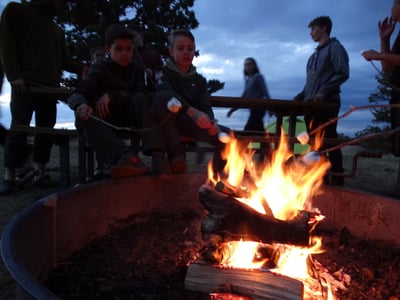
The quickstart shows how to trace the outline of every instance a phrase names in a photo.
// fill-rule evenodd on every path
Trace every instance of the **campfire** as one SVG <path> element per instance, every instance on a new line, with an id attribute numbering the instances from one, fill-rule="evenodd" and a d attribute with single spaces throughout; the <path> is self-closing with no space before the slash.
<path id="1" fill-rule="evenodd" d="M 313 235 L 313 231 L 324 218 L 320 211 L 312 205 L 312 199 L 318 192 L 323 182 L 323 178 L 330 166 L 328 160 L 322 156 L 310 163 L 303 158 L 307 154 L 296 156 L 289 150 L 286 136 L 282 134 L 278 147 L 271 154 L 268 160 L 260 164 L 254 162 L 254 152 L 232 137 L 224 155 L 227 160 L 224 176 L 216 178 L 209 168 L 208 182 L 199 189 L 199 200 L 209 213 L 202 221 L 201 228 L 202 238 L 209 244 L 201 250 L 201 258 L 190 263 L 185 280 L 186 289 L 208 293 L 212 299 L 334 299 L 334 292 L 338 289 L 345 289 L 343 283 L 335 280 L 312 256 L 323 251 L 321 238 Z"/>

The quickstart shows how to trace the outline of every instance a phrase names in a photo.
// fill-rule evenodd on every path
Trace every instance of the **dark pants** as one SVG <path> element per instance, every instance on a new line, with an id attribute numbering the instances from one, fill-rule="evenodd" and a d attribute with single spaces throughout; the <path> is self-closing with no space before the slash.
<path id="1" fill-rule="evenodd" d="M 29 125 L 31 121 L 34 111 L 35 113 L 35 124 L 40 127 L 53 128 L 56 122 L 56 110 L 57 100 L 53 97 L 45 95 L 33 94 L 27 91 L 22 93 L 15 93 L 12 89 L 10 106 L 11 114 L 11 126 L 16 125 Z M 5 142 L 4 159 L 4 166 L 13 169 L 22 167 L 29 153 L 27 143 L 27 134 L 9 130 Z M 54 136 L 46 134 L 36 134 L 34 138 L 33 157 L 33 161 L 37 163 L 46 163 L 49 161 L 51 149 L 54 142 Z"/>
<path id="2" fill-rule="evenodd" d="M 246 124 L 244 128 L 244 130 L 256 131 L 260 131 L 265 132 L 265 128 L 263 119 L 266 113 L 266 110 L 252 109 L 250 110 L 250 114 Z"/>
<path id="3" fill-rule="evenodd" d="M 337 117 L 338 115 L 338 110 L 334 110 L 330 111 L 319 112 L 315 114 L 309 114 L 304 117 L 306 124 L 308 132 L 312 131 L 321 125 Z M 331 164 L 331 172 L 338 173 L 343 173 L 344 169 L 343 170 L 342 153 L 339 148 L 338 150 L 328 152 L 328 158 Z M 337 121 L 328 126 L 323 129 L 325 138 L 338 138 L 337 129 Z M 320 151 L 329 148 L 335 145 L 327 143 L 323 143 L 322 147 L 319 149 L 316 149 Z"/>
<path id="4" fill-rule="evenodd" d="M 120 131 L 100 121 L 90 118 L 84 121 L 78 118 L 76 120 L 76 127 L 81 130 L 86 138 L 89 145 L 93 146 L 100 158 L 109 164 L 115 163 L 124 153 L 133 152 L 130 146 L 125 144 L 122 134 L 125 132 L 124 136 L 136 136 L 140 131 L 142 142 L 143 152 L 150 155 L 152 151 L 158 150 L 158 146 L 160 138 L 159 129 L 152 120 L 150 113 L 150 102 L 148 98 L 145 94 L 137 93 L 130 98 L 123 99 L 116 105 L 111 106 L 109 115 L 103 120 L 108 123 L 120 127 L 130 128 L 131 130 Z M 96 112 L 94 115 L 97 116 Z"/>
<path id="5" fill-rule="evenodd" d="M 224 168 L 226 161 L 222 159 L 222 152 L 226 145 L 219 141 L 218 135 L 209 135 L 207 129 L 199 128 L 194 121 L 194 120 L 181 111 L 175 114 L 169 111 L 167 107 L 167 102 L 171 99 L 172 95 L 168 91 L 163 91 L 155 94 L 153 98 L 152 109 L 154 119 L 161 125 L 163 138 L 160 142 L 160 146 L 170 159 L 185 153 L 185 148 L 181 141 L 181 136 L 187 136 L 199 141 L 209 143 L 215 147 L 215 151 L 213 161 L 214 171 L 220 173 Z M 230 129 L 220 125 L 220 130 L 229 133 Z"/>

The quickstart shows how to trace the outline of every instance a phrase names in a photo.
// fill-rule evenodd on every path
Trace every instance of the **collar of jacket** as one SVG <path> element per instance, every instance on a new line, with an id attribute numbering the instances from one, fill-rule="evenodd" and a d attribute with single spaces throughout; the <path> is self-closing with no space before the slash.
<path id="1" fill-rule="evenodd" d="M 176 65 L 175 61 L 173 59 L 169 58 L 166 61 L 166 67 L 181 75 L 182 77 L 186 77 L 191 76 L 195 74 L 196 74 L 196 66 L 195 68 L 192 64 L 190 67 L 188 72 L 184 73 L 180 71 Z"/>

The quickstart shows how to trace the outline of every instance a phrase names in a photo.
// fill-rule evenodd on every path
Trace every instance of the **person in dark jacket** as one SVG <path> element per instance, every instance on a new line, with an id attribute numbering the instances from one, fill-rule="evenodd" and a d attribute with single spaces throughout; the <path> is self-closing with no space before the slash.
<path id="1" fill-rule="evenodd" d="M 157 129 L 149 130 L 153 125 L 150 113 L 150 101 L 145 93 L 144 76 L 144 69 L 132 61 L 134 48 L 132 31 L 121 24 L 113 24 L 106 29 L 105 38 L 105 48 L 109 57 L 105 60 L 92 65 L 85 79 L 80 82 L 73 93 L 68 99 L 68 104 L 76 113 L 76 127 L 82 130 L 88 142 L 106 163 L 111 165 L 110 172 L 111 177 L 116 178 L 135 176 L 144 174 L 148 172 L 148 168 L 134 151 L 124 142 L 124 138 L 119 135 L 115 127 L 146 129 L 142 134 L 143 151 L 150 154 L 157 145 L 159 139 L 157 135 Z"/>
<path id="2" fill-rule="evenodd" d="M 166 64 L 156 83 L 157 91 L 153 98 L 152 109 L 154 117 L 159 124 L 164 123 L 162 128 L 164 135 L 162 149 L 167 153 L 168 157 L 169 165 L 165 163 L 166 159 L 162 154 L 158 155 L 158 159 L 154 158 L 152 162 L 163 166 L 157 168 L 166 174 L 186 172 L 187 166 L 185 155 L 185 149 L 181 142 L 181 135 L 193 138 L 198 141 L 203 141 L 215 146 L 216 150 L 214 156 L 214 170 L 216 174 L 222 172 L 225 162 L 222 158 L 221 153 L 226 145 L 218 139 L 220 131 L 229 132 L 228 128 L 218 125 L 214 119 L 214 114 L 209 99 L 209 95 L 205 78 L 198 73 L 192 63 L 195 52 L 195 41 L 191 32 L 186 30 L 174 30 L 169 37 L 169 53 L 171 57 L 166 62 Z"/>
<path id="3" fill-rule="evenodd" d="M 22 3 L 11 2 L 7 4 L 2 13 L 0 24 L 0 58 L 6 75 L 11 87 L 11 125 L 29 125 L 35 111 L 35 126 L 53 128 L 56 121 L 56 108 L 57 100 L 54 96 L 34 94 L 30 92 L 30 87 L 37 86 L 50 86 L 55 87 L 59 86 L 63 70 L 80 74 L 83 68 L 83 64 L 73 63 L 68 53 L 63 30 L 54 22 L 53 17 L 63 12 L 65 2 L 61 0 L 31 0 L 30 2 Z M 10 130 L 6 139 L 4 158 L 5 175 L 4 179 L 0 184 L 0 194 L 10 194 L 16 189 L 16 170 L 22 166 L 28 153 L 27 140 L 27 134 Z M 40 185 L 54 184 L 48 174 L 44 173 L 46 164 L 49 160 L 53 139 L 51 135 L 37 134 L 34 139 L 33 156 L 37 171 L 33 183 Z"/>
<path id="4" fill-rule="evenodd" d="M 322 16 L 316 18 L 310 22 L 308 26 L 311 30 L 311 38 L 319 44 L 308 60 L 306 70 L 307 74 L 306 83 L 302 91 L 293 98 L 299 101 L 326 102 L 336 103 L 337 105 L 334 109 L 305 115 L 305 120 L 309 133 L 321 125 L 337 117 L 340 106 L 340 87 L 349 77 L 349 60 L 348 55 L 345 49 L 336 38 L 331 38 L 332 20 L 327 16 Z M 336 185 L 344 185 L 343 171 L 342 154 L 340 149 L 328 153 L 328 157 L 331 164 L 331 172 L 335 175 L 325 178 L 325 183 Z M 325 138 L 337 138 L 337 122 L 334 122 L 325 128 L 324 135 Z M 331 145 L 324 143 L 319 150 L 330 147 Z"/>

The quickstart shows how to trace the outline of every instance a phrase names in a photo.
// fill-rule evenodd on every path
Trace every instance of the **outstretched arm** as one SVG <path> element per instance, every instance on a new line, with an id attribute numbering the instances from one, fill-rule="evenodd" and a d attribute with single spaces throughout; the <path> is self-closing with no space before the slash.
<path id="1" fill-rule="evenodd" d="M 380 42 L 380 52 L 372 49 L 371 50 L 363 51 L 362 54 L 365 59 L 369 61 L 372 60 L 378 60 L 381 62 L 382 70 L 385 72 L 391 72 L 393 66 L 400 66 L 400 54 L 391 53 L 390 44 L 390 38 L 395 28 L 395 21 L 390 18 L 386 17 L 384 20 L 379 22 L 378 26 L 379 30 Z"/>

